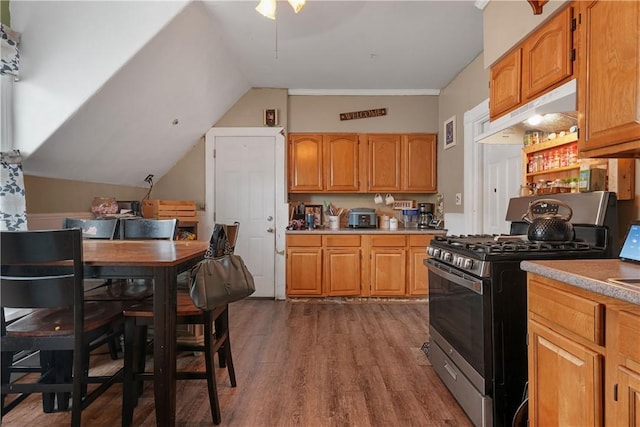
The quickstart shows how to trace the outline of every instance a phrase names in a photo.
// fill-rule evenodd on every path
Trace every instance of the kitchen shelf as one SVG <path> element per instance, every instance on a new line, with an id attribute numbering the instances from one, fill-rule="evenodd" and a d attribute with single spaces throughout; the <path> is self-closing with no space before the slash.
<path id="1" fill-rule="evenodd" d="M 580 169 L 580 164 L 578 163 L 573 165 L 558 168 L 548 169 L 543 171 L 539 171 L 526 174 L 526 177 L 532 177 L 542 175 L 559 173 L 560 172 L 569 171 L 573 170 Z"/>
<path id="2" fill-rule="evenodd" d="M 562 137 L 557 137 L 552 140 L 550 140 L 540 143 L 526 146 L 522 149 L 525 154 L 529 154 L 542 151 L 549 149 L 558 147 L 564 145 L 577 142 L 578 138 L 577 132 L 567 134 Z"/>

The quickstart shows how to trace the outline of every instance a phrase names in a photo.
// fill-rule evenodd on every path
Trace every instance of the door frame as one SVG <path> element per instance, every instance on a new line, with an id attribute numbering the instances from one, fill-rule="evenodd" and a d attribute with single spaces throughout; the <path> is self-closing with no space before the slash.
<path id="1" fill-rule="evenodd" d="M 215 141 L 217 137 L 275 137 L 275 221 L 275 242 L 274 291 L 275 299 L 282 300 L 286 299 L 285 284 L 285 268 L 286 228 L 288 224 L 288 204 L 286 198 L 286 156 L 284 130 L 280 127 L 235 127 L 231 128 L 223 127 L 212 127 L 205 135 L 205 205 L 204 236 L 210 236 L 213 230 L 215 207 Z"/>
<path id="2" fill-rule="evenodd" d="M 483 230 L 483 196 L 484 152 L 482 144 L 476 143 L 475 136 L 481 133 L 484 123 L 489 122 L 489 99 L 487 99 L 464 113 L 464 184 L 463 189 L 464 193 L 464 207 L 463 220 L 466 234 L 481 234 Z"/>

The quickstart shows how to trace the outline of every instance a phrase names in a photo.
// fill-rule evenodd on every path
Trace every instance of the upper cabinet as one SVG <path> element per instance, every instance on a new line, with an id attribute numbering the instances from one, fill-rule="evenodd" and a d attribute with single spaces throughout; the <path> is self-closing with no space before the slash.
<path id="1" fill-rule="evenodd" d="M 519 45 L 492 66 L 490 72 L 490 119 L 493 120 L 513 110 L 519 106 L 566 82 L 573 77 L 573 63 L 575 56 L 575 52 L 573 48 L 573 7 L 567 7 L 561 11 L 544 24 Z"/>
<path id="2" fill-rule="evenodd" d="M 323 137 L 319 134 L 291 134 L 289 137 L 289 159 L 288 163 L 289 181 L 289 189 L 293 192 L 314 192 L 324 190 L 323 167 Z"/>
<path id="3" fill-rule="evenodd" d="M 343 192 L 354 192 L 359 190 L 358 168 L 359 160 L 358 134 L 289 134 L 289 158 L 288 162 L 289 182 L 289 191 L 306 193 L 326 191 Z"/>
<path id="4" fill-rule="evenodd" d="M 580 75 L 578 87 L 578 119 L 580 132 L 579 150 L 584 157 L 640 157 L 640 2 L 636 1 L 614 2 L 600 1 L 579 2 L 578 47 L 578 59 L 580 66 Z"/>
<path id="5" fill-rule="evenodd" d="M 437 175 L 436 134 L 366 134 L 367 146 L 368 170 L 366 191 L 374 192 L 437 193 L 436 177 Z"/>
<path id="6" fill-rule="evenodd" d="M 345 193 L 364 192 L 384 192 L 433 193 L 437 192 L 436 177 L 436 140 L 436 134 L 289 134 L 288 180 L 289 192 L 296 193 L 337 192 Z"/>

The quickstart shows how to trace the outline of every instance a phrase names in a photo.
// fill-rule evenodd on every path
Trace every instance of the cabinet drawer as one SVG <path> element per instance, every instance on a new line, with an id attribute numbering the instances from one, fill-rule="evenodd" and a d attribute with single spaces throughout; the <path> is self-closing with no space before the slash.
<path id="1" fill-rule="evenodd" d="M 402 247 L 406 246 L 406 237 L 408 236 L 402 235 L 371 235 L 371 247 Z"/>
<path id="2" fill-rule="evenodd" d="M 409 246 L 414 247 L 424 247 L 426 248 L 430 243 L 433 238 L 433 235 L 410 235 L 409 238 Z"/>
<path id="3" fill-rule="evenodd" d="M 360 247 L 361 243 L 361 236 L 357 235 L 324 235 L 324 245 L 327 247 Z"/>
<path id="4" fill-rule="evenodd" d="M 534 279 L 529 279 L 529 311 L 564 329 L 598 345 L 604 345 L 604 304 L 548 286 Z"/>
<path id="5" fill-rule="evenodd" d="M 640 336 L 640 316 L 627 312 L 623 311 L 619 313 L 617 328 L 616 327 L 618 347 L 619 352 L 639 363 L 640 363 L 640 344 L 638 340 Z"/>
<path id="6" fill-rule="evenodd" d="M 322 246 L 322 235 L 287 235 L 287 246 L 292 247 L 292 246 L 313 247 L 318 247 Z"/>

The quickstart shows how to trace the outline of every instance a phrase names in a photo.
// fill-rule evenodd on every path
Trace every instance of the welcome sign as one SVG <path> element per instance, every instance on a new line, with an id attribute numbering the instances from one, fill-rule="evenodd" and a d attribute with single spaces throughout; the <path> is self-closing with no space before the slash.
<path id="1" fill-rule="evenodd" d="M 352 112 L 340 113 L 340 121 L 349 120 L 367 118 L 383 116 L 387 114 L 387 108 L 377 108 L 379 109 L 374 109 Z"/>

